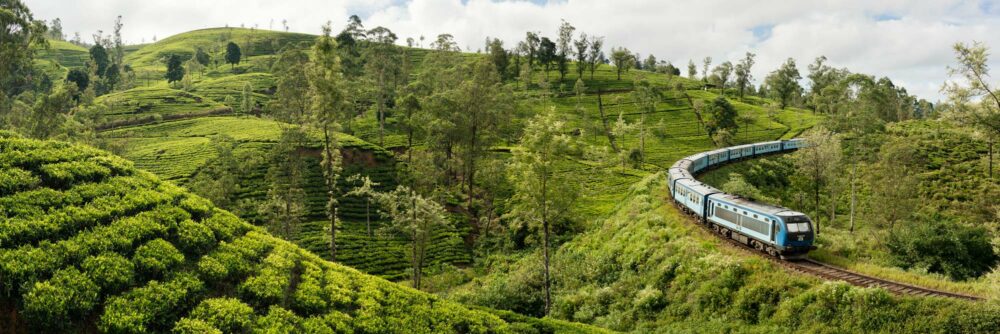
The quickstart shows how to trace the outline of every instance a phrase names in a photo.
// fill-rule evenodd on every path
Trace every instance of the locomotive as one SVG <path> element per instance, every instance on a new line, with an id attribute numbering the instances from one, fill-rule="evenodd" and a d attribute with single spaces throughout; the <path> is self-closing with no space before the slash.
<path id="1" fill-rule="evenodd" d="M 701 223 L 718 233 L 773 256 L 788 259 L 803 258 L 808 251 L 814 249 L 814 231 L 811 221 L 805 214 L 781 207 L 756 202 L 736 195 L 728 194 L 695 179 L 694 175 L 730 162 L 779 153 L 790 152 L 806 146 L 806 142 L 801 139 L 782 140 L 735 146 L 696 154 L 677 161 L 667 172 L 668 188 L 671 193 L 671 197 L 682 210 L 697 217 Z"/>

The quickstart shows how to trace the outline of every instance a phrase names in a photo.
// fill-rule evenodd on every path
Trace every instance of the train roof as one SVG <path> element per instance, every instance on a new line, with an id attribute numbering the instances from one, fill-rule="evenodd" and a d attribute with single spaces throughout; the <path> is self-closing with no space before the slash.
<path id="1" fill-rule="evenodd" d="M 703 195 L 708 194 L 722 193 L 721 191 L 713 187 L 703 183 L 695 179 L 691 178 L 692 179 L 686 179 L 678 180 L 676 184 L 681 184 Z"/>
<path id="2" fill-rule="evenodd" d="M 753 147 L 754 144 L 743 144 L 745 145 L 740 145 L 728 147 L 727 149 L 733 150 L 734 149 L 743 149 Z"/>
<path id="3" fill-rule="evenodd" d="M 729 148 L 723 148 L 714 150 L 710 151 L 704 153 L 710 155 L 724 153 L 728 152 Z"/>
<path id="4" fill-rule="evenodd" d="M 698 153 L 684 158 L 684 159 L 692 161 L 692 162 L 698 159 L 705 157 L 707 157 L 707 153 L 705 152 L 701 152 L 703 153 Z"/>
<path id="5" fill-rule="evenodd" d="M 792 216 L 805 215 L 787 208 L 752 201 L 752 200 L 736 195 L 725 193 L 718 193 L 713 195 L 713 198 L 762 213 L 766 214 L 782 216 Z"/>

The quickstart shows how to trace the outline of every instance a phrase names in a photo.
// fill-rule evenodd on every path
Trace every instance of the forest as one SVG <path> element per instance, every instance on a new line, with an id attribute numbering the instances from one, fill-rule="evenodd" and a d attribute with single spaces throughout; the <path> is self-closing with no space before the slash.
<path id="1" fill-rule="evenodd" d="M 946 101 L 928 102 L 887 78 L 835 67 L 822 55 L 803 66 L 793 57 L 756 79 L 757 54 L 749 51 L 737 58 L 675 60 L 640 54 L 564 20 L 548 34 L 528 30 L 521 41 L 487 38 L 478 49 L 462 48 L 452 34 L 403 38 L 384 26 L 367 27 L 359 16 L 350 16 L 340 32 L 329 22 L 308 35 L 287 28 L 223 27 L 195 30 L 141 44 L 125 44 L 122 16 L 86 41 L 78 32 L 69 37 L 59 18 L 37 18 L 21 0 L 0 0 L 0 169 L 0 332 L 346 333 L 809 332 L 1000 332 L 1000 187 L 995 180 L 994 143 L 1000 134 L 1000 93 L 989 80 L 989 44 L 955 41 L 952 62 L 939 68 L 953 78 L 942 85 Z M 728 164 L 699 176 L 704 183 L 754 201 L 791 208 L 809 215 L 817 234 L 812 259 L 871 276 L 979 298 L 977 302 L 904 295 L 785 270 L 762 256 L 735 248 L 697 226 L 673 204 L 665 172 L 677 159 L 733 145 L 801 138 L 810 145 L 795 152 Z"/>

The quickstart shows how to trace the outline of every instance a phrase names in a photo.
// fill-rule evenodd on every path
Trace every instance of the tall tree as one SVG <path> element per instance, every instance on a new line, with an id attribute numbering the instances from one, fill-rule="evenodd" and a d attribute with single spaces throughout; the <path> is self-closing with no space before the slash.
<path id="1" fill-rule="evenodd" d="M 167 57 L 167 70 L 165 74 L 165 77 L 169 83 L 177 82 L 183 79 L 185 74 L 182 61 L 181 56 L 176 54 L 172 54 Z"/>
<path id="2" fill-rule="evenodd" d="M 89 52 L 91 60 L 95 66 L 94 71 L 98 76 L 104 78 L 106 70 L 111 63 L 106 49 L 100 43 L 96 43 L 93 47 L 90 48 Z"/>
<path id="3" fill-rule="evenodd" d="M 560 75 L 559 80 L 561 82 L 563 81 L 568 70 L 568 65 L 569 59 L 573 52 L 573 34 L 576 28 L 564 20 L 563 19 L 559 28 L 557 41 L 558 47 L 556 60 L 558 64 L 558 70 Z"/>
<path id="4" fill-rule="evenodd" d="M 546 37 L 542 37 L 539 44 L 537 59 L 540 65 L 542 65 L 546 80 L 548 80 L 548 75 L 551 65 L 557 62 L 558 56 L 556 44 Z"/>
<path id="5" fill-rule="evenodd" d="M 575 48 L 574 53 L 576 57 L 576 67 L 578 78 L 583 79 L 583 74 L 587 67 L 588 51 L 589 46 L 590 48 L 590 42 L 588 41 L 588 37 L 586 33 L 581 33 L 578 39 L 573 42 Z"/>
<path id="6" fill-rule="evenodd" d="M 697 73 L 697 68 L 693 60 L 689 60 L 688 67 L 687 65 L 687 70 L 688 78 L 692 80 L 696 79 Z"/>
<path id="7" fill-rule="evenodd" d="M 989 160 L 988 173 L 991 180 L 993 179 L 993 145 L 996 138 L 1000 136 L 1000 93 L 989 84 L 988 47 L 979 42 L 970 45 L 958 43 L 953 46 L 959 64 L 957 68 L 949 68 L 949 75 L 965 78 L 966 86 L 953 81 L 945 83 L 943 90 L 947 95 L 953 110 L 950 115 L 962 122 L 983 129 L 988 133 L 989 147 Z M 978 97 L 978 103 L 975 102 Z"/>
<path id="8" fill-rule="evenodd" d="M 770 73 L 765 79 L 765 83 L 767 86 L 767 90 L 771 95 L 779 100 L 780 108 L 783 109 L 792 101 L 800 96 L 802 89 L 798 82 L 802 78 L 796 66 L 794 58 L 789 58 L 780 68 Z"/>
<path id="9" fill-rule="evenodd" d="M 48 33 L 47 37 L 51 39 L 56 40 L 63 41 L 66 37 L 63 31 L 62 23 L 60 18 L 56 18 L 51 21 L 48 27 Z"/>
<path id="10" fill-rule="evenodd" d="M 367 33 L 370 38 L 368 46 L 365 50 L 365 71 L 368 76 L 375 84 L 375 104 L 379 127 L 379 145 L 384 147 L 384 139 L 386 115 L 389 102 L 393 101 L 396 88 L 402 79 L 402 63 L 400 51 L 394 44 L 397 39 L 396 35 L 388 29 L 383 27 L 376 27 Z"/>
<path id="11" fill-rule="evenodd" d="M 242 90 L 241 97 L 241 112 L 245 114 L 250 114 L 253 112 L 256 105 L 253 94 L 253 87 L 249 81 L 244 83 Z"/>
<path id="12" fill-rule="evenodd" d="M 43 21 L 35 21 L 28 7 L 19 0 L 0 0 L 0 17 L 2 21 L 0 31 L 0 112 L 7 110 L 7 96 L 14 96 L 32 87 L 33 58 L 35 51 L 48 45 L 45 37 L 47 29 Z"/>
<path id="13" fill-rule="evenodd" d="M 713 74 L 714 74 L 720 89 L 720 94 L 725 97 L 725 89 L 728 82 L 733 72 L 733 66 L 731 62 L 727 61 L 713 68 Z"/>
<path id="14" fill-rule="evenodd" d="M 512 152 L 513 156 L 509 169 L 511 181 L 514 185 L 515 193 L 512 198 L 514 204 L 511 213 L 515 220 L 522 224 L 540 228 L 542 237 L 545 314 L 551 311 L 551 279 L 550 270 L 551 226 L 569 218 L 572 206 L 579 193 L 576 188 L 578 183 L 572 181 L 570 173 L 557 173 L 557 166 L 561 156 L 571 151 L 574 147 L 573 138 L 566 134 L 564 122 L 551 109 L 534 117 L 527 122 L 521 142 Z"/>
<path id="15" fill-rule="evenodd" d="M 706 123 L 705 127 L 709 136 L 719 146 L 725 146 L 731 143 L 731 139 L 735 136 L 738 131 L 738 124 L 737 119 L 739 115 L 733 106 L 724 97 L 719 96 L 708 105 L 706 110 L 711 117 Z"/>
<path id="16" fill-rule="evenodd" d="M 526 48 L 528 60 L 528 66 L 534 66 L 536 62 L 538 57 L 538 53 L 541 41 L 538 33 L 529 31 L 526 34 L 525 41 L 524 41 Z"/>
<path id="17" fill-rule="evenodd" d="M 602 50 L 603 46 L 603 37 L 592 37 L 590 43 L 589 52 L 587 57 L 587 61 L 590 73 L 591 80 L 595 79 L 594 78 L 594 73 L 601 62 L 603 62 L 605 57 Z"/>
<path id="18" fill-rule="evenodd" d="M 502 80 L 506 80 L 510 78 L 510 73 L 509 69 L 511 56 L 510 52 L 504 49 L 503 45 L 503 41 L 497 38 L 494 38 L 489 41 L 487 50 L 491 61 L 499 74 Z"/>
<path id="19" fill-rule="evenodd" d="M 267 182 L 270 186 L 265 199 L 258 209 L 266 218 L 272 232 L 288 239 L 296 232 L 306 213 L 306 206 L 305 179 L 304 175 L 305 163 L 303 157 L 299 152 L 299 148 L 306 145 L 307 135 L 297 126 L 292 126 L 282 129 L 280 140 L 271 148 L 269 166 L 266 176 Z"/>
<path id="20" fill-rule="evenodd" d="M 239 64 L 242 58 L 242 52 L 240 48 L 237 44 L 233 42 L 228 42 L 226 49 L 225 59 L 227 63 L 231 64 L 233 70 L 235 70 L 235 66 Z"/>
<path id="21" fill-rule="evenodd" d="M 710 74 L 709 70 L 712 62 L 712 57 L 708 56 L 703 59 L 702 64 L 703 64 L 702 71 L 702 81 L 707 85 L 709 81 L 708 80 Z"/>
<path id="22" fill-rule="evenodd" d="M 272 67 L 272 72 L 275 76 L 277 81 L 276 90 L 272 99 L 269 104 L 269 110 L 280 120 L 296 124 L 304 122 L 307 111 L 310 107 L 309 84 L 307 76 L 307 65 L 309 61 L 309 55 L 303 48 L 289 47 L 280 53 L 277 60 Z"/>
<path id="23" fill-rule="evenodd" d="M 119 68 L 124 65 L 124 46 L 121 31 L 123 27 L 122 16 L 118 15 L 114 23 L 113 32 L 113 63 L 118 64 Z"/>
<path id="24" fill-rule="evenodd" d="M 212 201 L 215 205 L 228 210 L 236 210 L 235 206 L 240 187 L 239 182 L 240 163 L 234 155 L 235 141 L 231 136 L 222 135 L 211 138 L 211 145 L 217 156 L 203 166 L 188 182 L 185 186 L 195 193 Z"/>
<path id="25" fill-rule="evenodd" d="M 634 85 L 633 98 L 640 111 L 640 119 L 638 123 L 640 132 L 639 136 L 640 142 L 639 148 L 640 156 L 639 162 L 645 162 L 645 129 L 647 114 L 655 112 L 657 104 L 662 96 L 661 92 L 647 80 L 643 79 L 637 79 Z"/>
<path id="26" fill-rule="evenodd" d="M 412 189 L 401 184 L 393 191 L 384 193 L 372 192 L 370 196 L 382 208 L 382 212 L 391 219 L 391 229 L 401 232 L 409 236 L 411 244 L 411 260 L 413 287 L 420 290 L 422 284 L 423 268 L 426 263 L 426 254 L 433 241 L 433 233 L 435 229 L 446 228 L 450 225 L 450 221 L 447 217 L 447 212 L 442 205 L 429 198 L 422 196 Z"/>
<path id="27" fill-rule="evenodd" d="M 742 60 L 736 65 L 735 70 L 736 83 L 739 90 L 739 96 L 742 100 L 744 93 L 748 87 L 752 88 L 752 83 L 753 77 L 751 71 L 755 61 L 755 53 L 747 52 Z"/>
<path id="28" fill-rule="evenodd" d="M 617 80 L 621 80 L 621 73 L 626 72 L 630 69 L 629 68 L 633 67 L 636 60 L 633 54 L 626 48 L 622 47 L 623 48 L 613 48 L 611 57 L 613 62 L 616 67 Z"/>
<path id="29" fill-rule="evenodd" d="M 331 260 L 335 261 L 337 256 L 337 244 L 336 240 L 338 193 L 337 183 L 341 170 L 341 156 L 335 133 L 339 125 L 338 121 L 344 112 L 346 99 L 344 88 L 344 79 L 341 72 L 337 49 L 337 42 L 330 36 L 331 28 L 329 22 L 322 27 L 322 33 L 317 39 L 312 48 L 307 73 L 309 84 L 309 94 L 311 101 L 311 123 L 323 133 L 323 141 L 322 164 L 324 181 L 327 192 L 327 199 L 326 212 L 329 224 L 331 255 Z"/>
<path id="30" fill-rule="evenodd" d="M 643 67 L 645 70 L 653 72 L 656 71 L 658 63 L 656 57 L 652 54 L 650 54 L 643 62 Z"/>
<path id="31" fill-rule="evenodd" d="M 800 174 L 805 175 L 813 188 L 814 202 L 814 212 L 813 219 L 816 225 L 816 233 L 820 234 L 820 194 L 824 187 L 834 178 L 841 160 L 842 147 L 839 136 L 820 126 L 809 131 L 802 137 L 808 145 L 794 153 L 792 157 Z"/>

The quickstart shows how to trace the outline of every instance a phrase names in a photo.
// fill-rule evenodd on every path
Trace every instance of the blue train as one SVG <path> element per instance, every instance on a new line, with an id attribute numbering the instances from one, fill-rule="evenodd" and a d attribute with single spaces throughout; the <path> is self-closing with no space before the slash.
<path id="1" fill-rule="evenodd" d="M 804 147 L 806 143 L 800 139 L 783 141 L 775 141 L 736 146 L 696 154 L 677 161 L 668 171 L 668 187 L 675 202 L 685 211 L 698 217 L 700 222 L 709 226 L 712 230 L 770 255 L 783 258 L 800 258 L 813 249 L 814 233 L 811 221 L 805 214 L 780 207 L 759 203 L 734 195 L 728 194 L 695 179 L 693 175 L 729 162 L 751 158 L 769 154 L 788 152 Z"/>

